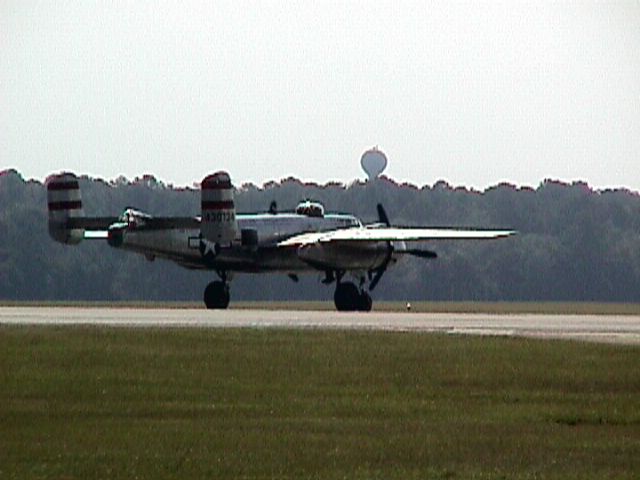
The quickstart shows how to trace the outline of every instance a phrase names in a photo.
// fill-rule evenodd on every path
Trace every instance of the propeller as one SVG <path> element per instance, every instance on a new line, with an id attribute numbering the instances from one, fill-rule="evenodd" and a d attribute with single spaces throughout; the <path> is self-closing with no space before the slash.
<path id="1" fill-rule="evenodd" d="M 417 257 L 425 259 L 434 259 L 438 257 L 437 253 L 436 252 L 427 250 L 411 249 L 412 250 L 407 250 L 403 253 L 406 253 L 414 256 Z"/>
<path id="2" fill-rule="evenodd" d="M 390 225 L 390 223 L 387 215 L 386 212 L 383 207 L 382 204 L 377 204 L 377 209 L 379 220 L 380 223 L 385 224 L 388 228 Z"/>
<path id="3" fill-rule="evenodd" d="M 387 254 L 384 261 L 382 265 L 375 270 L 375 275 L 372 279 L 369 285 L 369 291 L 373 291 L 382 277 L 388 266 L 392 258 L 393 251 L 393 247 L 391 242 L 387 242 Z M 382 204 L 378 203 L 377 206 L 377 211 L 379 219 L 379 223 L 390 227 L 390 224 L 388 216 Z"/>
<path id="4" fill-rule="evenodd" d="M 369 291 L 373 291 L 379 282 L 391 261 L 394 248 L 391 242 L 387 242 L 387 254 L 381 266 L 370 272 L 370 275 L 374 273 L 376 274 L 371 280 L 369 287 Z M 412 249 L 408 250 L 404 250 L 403 253 L 409 254 L 419 258 L 428 259 L 432 259 L 437 258 L 437 253 L 429 250 Z M 379 219 L 379 223 L 390 227 L 390 224 L 388 216 L 382 204 L 377 204 L 377 211 Z"/>

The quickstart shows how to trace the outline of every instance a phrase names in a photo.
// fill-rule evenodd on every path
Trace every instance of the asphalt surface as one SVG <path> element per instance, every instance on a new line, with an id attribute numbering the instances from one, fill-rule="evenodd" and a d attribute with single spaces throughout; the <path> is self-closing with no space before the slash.
<path id="1" fill-rule="evenodd" d="M 242 310 L 209 311 L 202 309 L 166 309 L 39 307 L 0 307 L 0 325 L 84 325 L 112 327 L 155 328 L 286 328 L 434 332 L 440 333 L 566 339 L 640 345 L 640 316 L 610 315 L 484 314 L 385 312 L 353 313 L 322 311 Z"/>

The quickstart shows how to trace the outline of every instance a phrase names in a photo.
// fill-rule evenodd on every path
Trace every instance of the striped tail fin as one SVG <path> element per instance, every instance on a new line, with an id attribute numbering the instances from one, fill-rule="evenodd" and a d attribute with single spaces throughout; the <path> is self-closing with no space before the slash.
<path id="1" fill-rule="evenodd" d="M 78 244 L 84 237 L 84 229 L 75 227 L 70 224 L 70 219 L 79 218 L 84 216 L 81 195 L 77 176 L 72 173 L 64 172 L 65 173 L 56 174 L 49 176 L 46 181 L 47 190 L 48 210 L 49 221 L 48 222 L 49 234 L 56 241 L 65 244 Z"/>
<path id="2" fill-rule="evenodd" d="M 233 187 L 231 183 L 229 175 L 225 172 L 218 172 L 208 176 L 201 182 L 201 233 L 204 239 L 213 242 L 218 245 L 223 244 L 227 244 L 235 239 L 238 231 L 234 201 Z"/>

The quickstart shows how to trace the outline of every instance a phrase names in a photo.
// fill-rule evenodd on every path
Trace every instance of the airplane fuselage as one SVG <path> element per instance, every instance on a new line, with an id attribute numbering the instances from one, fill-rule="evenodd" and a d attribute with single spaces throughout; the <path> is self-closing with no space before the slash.
<path id="1" fill-rule="evenodd" d="M 277 243 L 300 233 L 329 231 L 344 228 L 362 227 L 361 222 L 353 215 L 329 214 L 319 218 L 291 213 L 277 214 L 263 214 L 237 215 L 238 232 L 233 241 L 225 245 L 216 245 L 202 238 L 199 229 L 146 230 L 128 226 L 110 231 L 109 245 L 145 255 L 148 259 L 161 258 L 171 260 L 186 268 L 224 271 L 255 272 L 283 271 L 296 272 L 315 270 L 373 270 L 381 266 L 389 254 L 388 242 L 371 241 L 354 246 L 335 244 L 327 245 L 317 244 L 284 248 L 278 247 Z"/>

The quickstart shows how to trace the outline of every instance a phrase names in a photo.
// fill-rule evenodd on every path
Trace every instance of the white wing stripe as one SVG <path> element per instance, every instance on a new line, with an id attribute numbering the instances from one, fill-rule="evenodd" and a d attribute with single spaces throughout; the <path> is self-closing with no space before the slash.
<path id="1" fill-rule="evenodd" d="M 392 228 L 356 228 L 344 229 L 322 232 L 306 233 L 292 237 L 278 244 L 280 246 L 292 246 L 320 242 L 345 241 L 416 241 L 439 240 L 470 240 L 493 239 L 512 235 L 517 232 L 510 230 L 467 230 L 424 228 Z"/>

